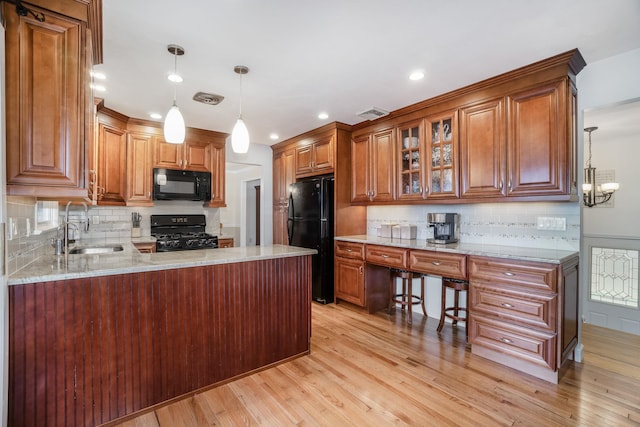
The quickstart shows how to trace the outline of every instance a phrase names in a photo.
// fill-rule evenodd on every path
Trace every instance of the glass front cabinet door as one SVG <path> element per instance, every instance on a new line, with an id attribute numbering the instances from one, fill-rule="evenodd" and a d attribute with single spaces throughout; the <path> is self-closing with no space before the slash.
<path id="1" fill-rule="evenodd" d="M 432 116 L 426 118 L 426 144 L 427 198 L 455 198 L 459 196 L 458 175 L 458 135 L 457 110 Z"/>
<path id="2" fill-rule="evenodd" d="M 425 157 L 424 152 L 424 128 L 422 119 L 398 126 L 396 134 L 399 157 L 398 155 L 398 199 L 404 200 L 423 199 L 426 194 L 423 184 L 423 180 L 425 169 L 424 161 Z"/>

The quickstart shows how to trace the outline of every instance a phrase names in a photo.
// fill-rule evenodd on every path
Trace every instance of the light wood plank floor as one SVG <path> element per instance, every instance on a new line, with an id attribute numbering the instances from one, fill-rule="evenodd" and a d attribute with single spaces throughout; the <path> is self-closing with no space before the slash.
<path id="1" fill-rule="evenodd" d="M 323 306 L 313 303 L 311 354 L 160 408 L 123 423 L 121 427 L 214 426 L 260 425 L 265 426 L 375 426 L 398 425 L 433 426 L 507 426 L 516 425 L 539 426 L 607 426 L 640 425 L 640 337 L 585 325 L 584 337 L 585 349 L 584 362 L 570 367 L 558 386 L 515 371 L 471 354 L 464 342 L 464 328 L 455 329 L 447 325 L 440 335 L 436 332 L 437 320 L 414 314 L 413 326 L 406 325 L 401 310 L 390 316 L 383 312 L 371 316 L 349 304 Z"/>

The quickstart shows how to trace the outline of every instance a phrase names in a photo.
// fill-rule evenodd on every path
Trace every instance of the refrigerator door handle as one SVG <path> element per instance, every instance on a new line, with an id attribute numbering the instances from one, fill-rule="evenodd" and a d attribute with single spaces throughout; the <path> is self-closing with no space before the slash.
<path id="1" fill-rule="evenodd" d="M 294 223 L 293 219 L 289 218 L 288 217 L 287 224 L 288 240 L 288 244 L 291 245 L 293 234 Z"/>

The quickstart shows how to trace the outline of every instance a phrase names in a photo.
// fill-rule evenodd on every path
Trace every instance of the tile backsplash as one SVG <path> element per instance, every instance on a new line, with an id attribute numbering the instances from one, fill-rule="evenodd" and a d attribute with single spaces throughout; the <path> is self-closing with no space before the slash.
<path id="1" fill-rule="evenodd" d="M 414 205 L 392 206 L 371 206 L 367 208 L 367 235 L 377 235 L 377 228 L 383 223 L 413 224 L 417 225 L 417 239 L 426 239 L 433 236 L 433 229 L 427 226 L 427 213 L 441 213 L 450 212 L 460 214 L 460 241 L 467 243 L 490 244 L 579 251 L 580 247 L 580 205 L 576 203 L 544 203 L 493 203 L 449 205 Z M 566 222 L 566 231 L 538 230 L 537 225 L 539 217 L 565 218 Z"/>
<path id="2" fill-rule="evenodd" d="M 81 244 L 83 240 L 118 239 L 130 237 L 132 225 L 131 216 L 132 212 L 138 212 L 142 215 L 141 230 L 141 236 L 150 236 L 150 214 L 206 214 L 206 232 L 216 235 L 220 234 L 220 217 L 218 208 L 203 208 L 201 202 L 168 202 L 158 202 L 152 207 L 122 207 L 88 206 L 89 231 L 83 231 L 87 220 L 84 208 L 81 204 L 72 204 L 69 209 L 69 222 L 78 226 L 78 231 L 74 231 L 76 240 Z M 37 216 L 36 205 L 37 201 L 33 198 L 8 196 L 7 201 L 7 217 L 12 226 L 12 230 L 7 229 L 7 265 L 9 274 L 21 269 L 40 256 L 54 251 L 50 243 L 58 232 L 56 226 L 62 223 L 66 205 L 59 205 L 57 218 L 53 218 L 50 225 L 54 227 L 44 231 L 36 231 L 37 224 L 41 223 Z"/>

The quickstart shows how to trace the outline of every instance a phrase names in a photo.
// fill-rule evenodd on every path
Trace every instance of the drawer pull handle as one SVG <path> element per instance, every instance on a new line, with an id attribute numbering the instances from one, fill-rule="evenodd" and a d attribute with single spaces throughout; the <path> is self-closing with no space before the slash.
<path id="1" fill-rule="evenodd" d="M 512 340 L 507 338 L 501 337 L 500 340 L 501 341 L 504 343 L 508 344 L 512 344 L 513 342 Z"/>
<path id="2" fill-rule="evenodd" d="M 513 308 L 513 305 L 512 305 L 508 303 L 502 303 L 501 305 L 506 308 Z"/>
<path id="3" fill-rule="evenodd" d="M 515 276 L 515 273 L 507 272 L 502 273 L 507 276 Z"/>
<path id="4" fill-rule="evenodd" d="M 380 255 L 383 257 L 381 258 L 386 258 L 384 259 L 389 258 L 389 256 L 385 254 Z"/>
<path id="5" fill-rule="evenodd" d="M 432 265 L 439 266 L 441 265 L 441 263 L 436 261 L 432 261 Z"/>
<path id="6" fill-rule="evenodd" d="M 350 249 L 346 249 L 346 252 L 352 252 L 352 250 Z"/>

